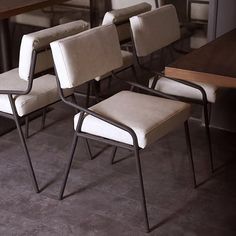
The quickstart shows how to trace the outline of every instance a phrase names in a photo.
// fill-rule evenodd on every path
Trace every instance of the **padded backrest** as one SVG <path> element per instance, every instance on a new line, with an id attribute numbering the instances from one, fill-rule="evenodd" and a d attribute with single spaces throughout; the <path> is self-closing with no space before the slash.
<path id="1" fill-rule="evenodd" d="M 147 3 L 144 2 L 139 4 L 124 8 L 110 11 L 105 14 L 102 24 L 105 25 L 114 23 L 116 25 L 119 38 L 120 42 L 126 41 L 131 39 L 130 31 L 130 27 L 129 18 L 136 15 L 146 12 L 151 10 L 151 5 Z"/>
<path id="2" fill-rule="evenodd" d="M 33 50 L 37 50 L 49 47 L 50 43 L 53 41 L 87 30 L 89 26 L 87 22 L 80 20 L 73 22 L 69 23 L 46 29 L 23 36 L 20 49 L 19 68 L 19 75 L 21 79 L 27 80 L 29 79 L 31 63 L 32 63 L 32 54 Z M 51 52 L 50 50 L 46 50 L 46 51 L 39 53 L 36 59 L 36 64 L 35 73 L 41 72 L 53 67 L 53 62 Z"/>
<path id="3" fill-rule="evenodd" d="M 131 18 L 130 19 L 131 26 L 136 52 L 138 57 L 146 56 L 150 54 L 155 51 L 167 46 L 174 42 L 180 38 L 180 28 L 178 19 L 175 7 L 172 5 L 167 5 L 156 9 Z"/>
<path id="4" fill-rule="evenodd" d="M 111 0 L 111 5 L 112 9 L 119 9 L 128 7 L 138 4 L 145 2 L 150 4 L 152 7 L 152 9 L 154 9 L 158 6 L 156 4 L 157 0 Z"/>
<path id="5" fill-rule="evenodd" d="M 201 0 L 193 1 L 193 0 L 188 2 L 189 6 L 189 16 L 190 20 L 205 21 L 209 20 L 208 19 L 209 4 L 209 0 Z"/>
<path id="6" fill-rule="evenodd" d="M 111 24 L 113 25 L 100 26 L 70 37 L 56 41 L 50 44 L 51 46 L 53 57 L 61 88 L 71 88 L 75 87 L 96 77 L 101 76 L 109 72 L 122 66 L 123 62 L 121 54 L 120 46 L 116 29 L 115 25 Z"/>

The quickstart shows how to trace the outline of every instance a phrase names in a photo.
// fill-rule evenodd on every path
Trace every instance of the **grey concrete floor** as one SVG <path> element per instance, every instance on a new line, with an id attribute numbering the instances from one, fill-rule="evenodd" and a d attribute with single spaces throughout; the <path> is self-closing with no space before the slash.
<path id="1" fill-rule="evenodd" d="M 36 119 L 30 123 L 31 136 L 27 141 L 40 187 L 42 191 L 39 195 L 33 192 L 27 171 L 23 152 L 16 129 L 0 138 L 0 235 L 102 235 L 144 235 L 143 220 L 139 199 L 139 186 L 136 174 L 134 156 L 128 151 L 119 148 L 116 159 L 125 159 L 113 165 L 110 164 L 111 147 L 94 141 L 90 142 L 93 154 L 97 157 L 91 161 L 85 152 L 83 142 L 80 140 L 66 190 L 66 198 L 62 201 L 57 200 L 63 173 L 68 156 L 73 133 L 73 119 L 74 111 L 63 104 L 59 102 L 47 116 L 47 125 L 45 129 L 38 132 L 40 125 L 40 118 Z M 151 225 L 157 227 L 148 235 L 210 235 L 225 236 L 236 235 L 236 228 L 235 224 L 236 214 L 235 135 L 212 129 L 215 165 L 220 168 L 212 177 L 210 173 L 204 131 L 198 122 L 192 120 L 190 124 L 193 148 L 198 182 L 207 181 L 196 189 L 193 188 L 190 168 L 185 144 L 184 131 L 182 127 L 149 147 L 142 152 L 142 162 L 149 214 Z"/>
<path id="2" fill-rule="evenodd" d="M 236 164 L 235 160 L 236 148 L 236 135 L 228 132 L 212 129 L 214 159 L 216 167 L 220 167 L 212 177 L 210 170 L 204 129 L 198 121 L 190 121 L 190 128 L 198 183 L 208 180 L 196 189 L 193 188 L 192 179 L 185 143 L 184 131 L 182 127 L 150 146 L 141 153 L 150 222 L 155 229 L 149 234 L 144 234 L 143 219 L 139 199 L 139 186 L 136 173 L 134 156 L 128 151 L 118 148 L 117 160 L 124 159 L 114 165 L 110 164 L 111 147 L 94 141 L 90 142 L 93 154 L 97 157 L 91 161 L 85 152 L 82 140 L 80 140 L 76 153 L 65 194 L 66 198 L 62 201 L 57 200 L 61 184 L 63 172 L 67 161 L 73 133 L 73 120 L 74 110 L 59 102 L 47 116 L 46 129 L 39 131 L 40 118 L 33 120 L 30 124 L 30 137 L 27 141 L 41 191 L 39 195 L 33 191 L 26 167 L 24 155 L 16 129 L 0 137 L 0 235 L 40 235 L 45 236 L 49 235 L 108 236 L 112 235 L 117 236 L 125 235 L 132 236 L 140 235 L 187 236 L 227 236 L 236 235 Z M 1 120 L 1 127 L 5 124 Z"/>

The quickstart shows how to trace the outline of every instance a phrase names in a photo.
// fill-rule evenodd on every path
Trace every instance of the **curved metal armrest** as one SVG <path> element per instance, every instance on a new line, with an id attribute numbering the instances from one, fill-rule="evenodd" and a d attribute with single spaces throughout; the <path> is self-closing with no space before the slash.
<path id="1" fill-rule="evenodd" d="M 132 86 L 133 87 L 135 87 L 143 90 L 149 93 L 152 93 L 154 95 L 165 98 L 173 100 L 179 100 L 174 96 L 170 95 L 157 90 L 155 90 L 151 88 L 149 88 L 136 82 L 131 81 L 127 80 L 125 80 L 119 77 L 113 72 L 112 73 L 113 78 L 117 79 Z"/>
<path id="2" fill-rule="evenodd" d="M 99 114 L 89 109 L 85 108 L 82 107 L 76 104 L 65 99 L 66 98 L 62 96 L 61 98 L 63 101 L 64 102 L 70 106 L 74 107 L 74 108 L 78 109 L 84 113 L 83 117 L 87 114 L 91 115 L 99 119 L 116 127 L 128 132 L 132 137 L 133 139 L 137 139 L 135 132 L 130 128 L 127 126 L 115 121 L 111 120 L 110 119 Z M 83 123 L 83 119 L 82 117 L 82 121 Z"/>
<path id="3" fill-rule="evenodd" d="M 189 81 L 179 79 L 171 77 L 165 76 L 164 74 L 152 69 L 147 68 L 141 65 L 140 65 L 142 69 L 143 69 L 150 72 L 154 73 L 154 76 L 157 77 L 163 77 L 168 79 L 185 85 L 191 87 L 200 91 L 202 95 L 202 99 L 204 103 L 208 103 L 207 96 L 206 92 L 205 91 L 200 85 L 193 83 Z"/>

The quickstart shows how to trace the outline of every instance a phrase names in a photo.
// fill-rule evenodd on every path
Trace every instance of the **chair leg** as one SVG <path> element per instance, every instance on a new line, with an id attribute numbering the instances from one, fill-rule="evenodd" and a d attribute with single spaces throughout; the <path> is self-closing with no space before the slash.
<path id="1" fill-rule="evenodd" d="M 29 116 L 26 116 L 25 119 L 25 138 L 26 140 L 29 136 Z"/>
<path id="2" fill-rule="evenodd" d="M 139 149 L 136 145 L 136 147 L 134 147 L 134 151 L 136 160 L 136 167 L 139 180 L 141 193 L 141 203 L 143 211 L 145 223 L 145 228 L 147 233 L 150 232 L 149 220 L 148 219 L 147 207 L 145 193 L 143 181 L 142 171 L 140 157 L 139 153 Z"/>
<path id="3" fill-rule="evenodd" d="M 204 110 L 203 109 L 204 114 L 205 128 L 208 145 L 209 153 L 210 160 L 211 172 L 214 173 L 214 166 L 213 159 L 212 144 L 210 131 L 209 124 L 209 116 L 207 104 L 205 104 L 203 108 Z"/>
<path id="4" fill-rule="evenodd" d="M 93 160 L 92 152 L 91 151 L 88 140 L 85 138 L 84 140 L 87 153 L 90 158 L 90 160 Z"/>
<path id="5" fill-rule="evenodd" d="M 190 135 L 189 130 L 188 121 L 185 121 L 184 125 L 185 129 L 186 143 L 189 154 L 190 161 L 191 165 L 192 172 L 193 174 L 193 178 L 194 188 L 196 188 L 197 187 L 196 176 L 194 164 L 192 150 Z"/>
<path id="6" fill-rule="evenodd" d="M 67 164 L 62 185 L 59 195 L 59 200 L 62 200 L 63 198 L 64 192 L 66 185 L 69 174 L 71 167 L 75 151 L 77 145 L 78 137 L 76 133 L 76 131 L 74 134 L 71 150 L 69 161 Z"/>
<path id="7" fill-rule="evenodd" d="M 41 126 L 41 130 L 44 129 L 45 125 L 46 117 L 47 110 L 48 109 L 44 108 L 42 114 Z"/>
<path id="8" fill-rule="evenodd" d="M 91 85 L 89 81 L 87 84 L 86 98 L 86 102 L 85 106 L 88 107 L 89 107 L 90 91 L 91 87 Z"/>
<path id="9" fill-rule="evenodd" d="M 36 178 L 33 167 L 31 159 L 29 153 L 24 136 L 22 131 L 18 117 L 14 114 L 15 118 L 15 121 L 17 128 L 21 141 L 21 142 L 23 146 L 24 151 L 26 155 L 26 160 L 28 167 L 29 172 L 30 174 L 33 187 L 36 193 L 39 193 L 39 190 Z"/>
<path id="10" fill-rule="evenodd" d="M 117 146 L 113 146 L 112 152 L 111 155 L 111 163 L 112 165 L 116 162 L 114 162 L 116 153 L 117 151 Z"/>

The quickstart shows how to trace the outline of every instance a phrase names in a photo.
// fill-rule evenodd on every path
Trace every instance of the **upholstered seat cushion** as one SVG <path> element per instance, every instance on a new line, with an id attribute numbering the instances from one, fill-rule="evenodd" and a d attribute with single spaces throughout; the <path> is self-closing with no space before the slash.
<path id="1" fill-rule="evenodd" d="M 168 94 L 190 98 L 200 100 L 202 99 L 202 95 L 200 91 L 196 89 L 192 88 L 188 86 L 163 77 L 158 80 L 158 81 L 155 87 L 155 89 L 163 92 Z M 205 91 L 207 95 L 207 98 L 210 103 L 215 103 L 217 97 L 218 87 L 212 85 L 196 82 L 195 83 L 201 86 Z M 150 88 L 153 81 L 153 79 L 152 77 L 149 81 L 149 86 Z"/>
<path id="2" fill-rule="evenodd" d="M 19 116 L 23 116 L 46 106 L 59 100 L 59 95 L 57 90 L 57 86 L 55 76 L 47 74 L 34 80 L 32 89 L 30 93 L 26 95 L 14 95 L 15 103 L 17 110 Z M 0 74 L 0 86 L 1 90 L 19 90 L 23 91 L 27 89 L 28 82 L 19 78 L 18 72 L 18 68 L 17 68 L 10 71 Z M 0 95 L 0 111 L 12 114 L 12 110 L 11 107 L 10 102 L 7 95 Z M 66 90 L 65 93 L 67 95 L 71 94 L 72 90 Z"/>
<path id="3" fill-rule="evenodd" d="M 152 143 L 169 132 L 188 119 L 190 112 L 190 105 L 185 103 L 161 98 L 128 91 L 123 91 L 91 107 L 90 109 L 101 115 L 102 115 L 110 119 L 121 123 L 133 129 L 137 136 L 138 140 L 138 144 L 141 149 Z M 90 115 L 86 115 L 84 119 L 82 127 L 82 131 L 87 133 L 129 144 L 133 144 L 132 138 L 130 134 L 116 127 Z M 79 112 L 74 118 L 74 125 L 76 130 L 79 117 Z"/>

